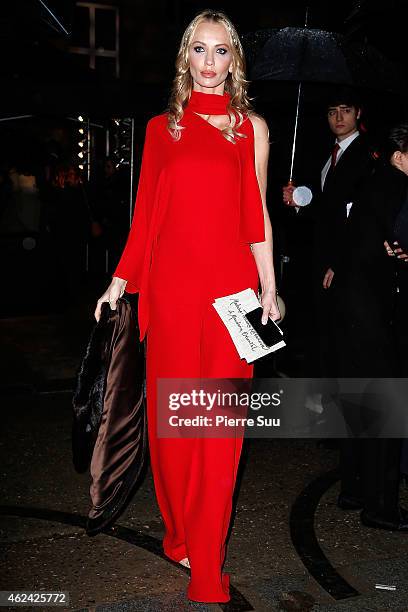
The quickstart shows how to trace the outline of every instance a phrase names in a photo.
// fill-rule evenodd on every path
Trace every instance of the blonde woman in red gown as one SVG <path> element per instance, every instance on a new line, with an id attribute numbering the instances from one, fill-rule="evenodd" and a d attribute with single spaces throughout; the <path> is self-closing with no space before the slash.
<path id="1" fill-rule="evenodd" d="M 157 436 L 156 385 L 159 378 L 251 378 L 254 367 L 240 359 L 227 330 L 212 305 L 214 299 L 250 288 L 257 292 L 260 282 L 264 321 L 279 318 L 272 258 L 272 230 L 265 202 L 269 143 L 269 132 L 265 120 L 253 113 L 247 97 L 242 46 L 234 27 L 224 13 L 203 11 L 191 22 L 184 33 L 176 63 L 176 73 L 168 110 L 150 119 L 147 126 L 134 216 L 128 240 L 110 286 L 98 302 L 95 315 L 99 320 L 101 303 L 108 301 L 113 309 L 122 291 L 139 292 L 138 312 L 141 340 L 146 336 L 147 411 L 151 465 L 157 499 L 165 526 L 164 551 L 169 558 L 192 568 L 187 594 L 191 600 L 203 602 L 229 602 L 229 575 L 222 573 L 234 489 L 242 444 L 242 435 L 234 438 L 161 438 Z"/>

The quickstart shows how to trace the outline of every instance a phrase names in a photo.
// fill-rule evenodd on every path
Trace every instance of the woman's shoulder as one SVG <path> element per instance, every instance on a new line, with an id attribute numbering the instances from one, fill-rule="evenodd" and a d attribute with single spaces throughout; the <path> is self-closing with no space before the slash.
<path id="1" fill-rule="evenodd" d="M 153 129 L 167 124 L 167 119 L 168 113 L 166 112 L 162 112 L 162 113 L 155 115 L 148 120 L 147 124 L 146 129 Z"/>
<path id="2" fill-rule="evenodd" d="M 252 126 L 253 130 L 254 138 L 258 140 L 265 140 L 265 139 L 269 141 L 269 130 L 268 125 L 265 119 L 260 115 L 254 111 L 250 111 L 246 116 L 248 120 Z"/>

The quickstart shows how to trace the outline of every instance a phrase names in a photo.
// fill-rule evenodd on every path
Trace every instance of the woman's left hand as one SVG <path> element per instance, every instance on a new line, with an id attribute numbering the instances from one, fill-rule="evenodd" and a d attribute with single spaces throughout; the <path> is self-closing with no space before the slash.
<path id="1" fill-rule="evenodd" d="M 277 302 L 276 293 L 275 291 L 266 291 L 262 293 L 260 299 L 261 305 L 263 309 L 262 319 L 262 323 L 266 324 L 269 316 L 274 322 L 280 320 L 281 316 Z"/>

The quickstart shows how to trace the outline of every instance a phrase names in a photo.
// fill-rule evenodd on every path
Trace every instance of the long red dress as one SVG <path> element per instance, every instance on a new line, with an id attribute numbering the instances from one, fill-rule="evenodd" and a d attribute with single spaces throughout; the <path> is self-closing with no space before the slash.
<path id="1" fill-rule="evenodd" d="M 229 576 L 222 573 L 233 494 L 242 444 L 242 435 L 232 438 L 161 438 L 157 436 L 156 385 L 158 378 L 251 378 L 254 368 L 240 358 L 224 325 L 212 305 L 214 299 L 249 288 L 258 289 L 258 273 L 249 243 L 265 241 L 262 201 L 254 165 L 254 135 L 251 121 L 247 116 L 239 130 L 248 138 L 237 138 L 236 144 L 227 140 L 219 130 L 197 114 L 225 114 L 230 95 L 225 92 L 223 96 L 193 91 L 179 124 L 185 127 L 178 142 L 167 131 L 167 113 L 156 116 L 148 121 L 134 215 L 128 241 L 114 275 L 128 281 L 126 291 L 139 293 L 140 340 L 147 334 L 146 370 L 147 376 L 147 403 L 151 464 L 157 499 L 165 526 L 164 553 L 175 562 L 188 557 L 191 567 L 191 577 L 187 594 L 191 600 L 206 602 L 225 602 L 229 600 Z"/>

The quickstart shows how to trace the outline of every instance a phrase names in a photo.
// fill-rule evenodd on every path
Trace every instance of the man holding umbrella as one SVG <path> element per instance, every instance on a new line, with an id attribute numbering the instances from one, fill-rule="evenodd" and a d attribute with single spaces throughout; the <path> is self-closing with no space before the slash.
<path id="1" fill-rule="evenodd" d="M 366 306 L 364 288 L 359 288 L 364 278 L 354 278 L 356 274 L 364 276 L 362 268 L 353 266 L 349 258 L 343 256 L 349 247 L 349 226 L 356 208 L 361 204 L 361 199 L 373 173 L 374 160 L 364 136 L 359 132 L 359 122 L 361 115 L 361 106 L 354 92 L 349 88 L 341 88 L 330 95 L 327 107 L 327 120 L 335 141 L 313 189 L 314 197 L 309 207 L 298 209 L 298 213 L 311 216 L 314 229 L 311 269 L 311 298 L 313 305 L 312 335 L 309 344 L 310 354 L 306 360 L 310 367 L 309 375 L 313 377 L 340 377 L 380 375 L 377 371 L 370 372 L 370 355 L 361 360 L 361 353 L 367 345 L 363 327 L 353 324 L 347 313 L 352 309 L 352 316 Z M 341 439 L 340 446 L 341 491 L 338 500 L 338 506 L 346 511 L 363 507 L 360 482 L 361 448 L 358 439 Z M 283 190 L 283 200 L 287 206 L 296 206 L 293 197 L 294 185 L 288 185 Z M 361 346 L 361 350 L 355 360 L 351 346 Z M 345 342 L 343 337 L 349 337 L 351 332 L 353 339 L 352 343 Z M 368 368 L 363 372 L 357 368 L 362 363 Z M 350 296 L 350 282 L 353 290 Z"/>
<path id="2" fill-rule="evenodd" d="M 361 106 L 355 93 L 350 87 L 342 87 L 330 93 L 327 106 L 327 117 L 329 128 L 335 137 L 335 141 L 320 174 L 312 189 L 314 195 L 311 204 L 304 208 L 297 207 L 293 199 L 294 184 L 290 184 L 283 188 L 283 200 L 286 206 L 296 207 L 298 215 L 305 215 L 312 219 L 313 243 L 311 267 L 311 292 L 310 297 L 314 305 L 314 318 L 310 347 L 313 353 L 307 361 L 310 365 L 309 376 L 338 376 L 335 365 L 336 360 L 333 351 L 335 345 L 332 313 L 333 305 L 333 289 L 335 285 L 336 271 L 340 271 L 348 218 L 352 207 L 357 202 L 360 193 L 372 173 L 373 161 L 368 145 L 359 130 L 359 122 L 361 114 Z"/>
<path id="3" fill-rule="evenodd" d="M 408 90 L 405 77 L 396 65 L 366 41 L 361 42 L 338 33 L 309 27 L 310 11 L 306 8 L 304 27 L 269 28 L 246 34 L 246 41 L 251 68 L 249 77 L 254 81 L 272 81 L 298 84 L 290 169 L 289 175 L 290 183 L 284 191 L 288 224 L 286 239 L 290 263 L 283 275 L 285 295 L 290 296 L 288 303 L 292 329 L 287 331 L 297 337 L 297 331 L 311 326 L 308 321 L 315 318 L 318 330 L 300 342 L 308 347 L 317 344 L 315 358 L 311 355 L 305 360 L 306 370 L 304 376 L 329 376 L 333 371 L 329 358 L 330 350 L 328 317 L 336 276 L 340 267 L 339 250 L 351 208 L 356 206 L 361 184 L 370 176 L 373 159 L 359 129 L 360 105 L 355 89 L 371 91 L 393 92 L 396 99 Z M 317 92 L 331 88 L 326 107 L 329 126 L 335 138 L 332 151 L 328 151 L 313 192 L 313 198 L 310 205 L 310 190 L 297 189 L 294 203 L 292 179 L 295 175 L 297 139 L 305 99 L 317 86 Z M 310 159 L 318 132 L 308 142 L 307 154 Z M 313 233 L 313 255 L 308 256 L 312 249 L 307 238 Z M 309 302 L 305 299 L 308 288 L 313 288 Z M 304 207 L 288 209 L 297 204 Z M 301 278 L 297 286 L 295 276 Z"/>

